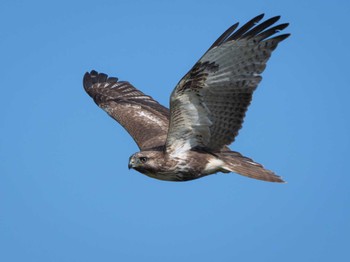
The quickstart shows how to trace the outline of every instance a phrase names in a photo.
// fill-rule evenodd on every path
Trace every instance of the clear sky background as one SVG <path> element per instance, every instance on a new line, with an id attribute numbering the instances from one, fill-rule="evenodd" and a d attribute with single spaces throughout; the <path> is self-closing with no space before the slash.
<path id="1" fill-rule="evenodd" d="M 0 261 L 279 261 L 349 261 L 350 226 L 349 121 L 349 76 L 350 44 L 349 23 L 350 1 L 203 1 L 11 1 L 0 2 L 0 66 L 1 70 L 0 177 Z M 185 74 L 224 30 L 237 21 L 243 23 L 263 12 L 267 18 L 281 14 L 281 22 L 291 23 L 285 31 L 293 34 L 274 53 L 263 75 L 264 79 L 256 92 L 239 136 L 231 148 L 251 157 L 287 180 L 287 184 L 267 183 L 232 174 L 221 174 L 186 183 L 174 183 L 155 180 L 127 168 L 129 155 L 139 150 L 131 137 L 99 108 L 83 90 L 82 79 L 84 72 L 94 69 L 130 82 L 168 107 L 169 95 L 179 79 Z"/>

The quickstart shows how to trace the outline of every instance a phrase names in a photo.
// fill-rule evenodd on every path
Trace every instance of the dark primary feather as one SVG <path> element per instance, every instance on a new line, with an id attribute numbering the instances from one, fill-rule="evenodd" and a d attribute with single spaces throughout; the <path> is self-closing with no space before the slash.
<path id="1" fill-rule="evenodd" d="M 171 115 L 169 131 L 167 139 L 167 150 L 174 150 L 174 146 L 186 144 L 192 147 L 206 147 L 213 151 L 219 151 L 225 146 L 233 142 L 242 126 L 243 120 L 254 91 L 261 80 L 261 75 L 272 52 L 280 42 L 289 36 L 289 34 L 282 34 L 269 38 L 288 26 L 288 23 L 270 27 L 279 20 L 279 16 L 271 18 L 262 23 L 258 24 L 263 17 L 263 14 L 254 18 L 237 30 L 237 24 L 231 27 L 217 39 L 205 54 L 185 76 L 180 80 L 172 94 L 170 106 Z"/>
<path id="2" fill-rule="evenodd" d="M 236 40 L 240 38 L 242 38 L 243 35 L 260 21 L 264 16 L 264 14 L 261 14 L 254 18 L 249 21 L 245 24 L 239 29 L 235 32 L 229 37 L 227 38 L 226 42 L 229 41 Z"/>
<path id="3" fill-rule="evenodd" d="M 252 36 L 254 36 L 258 34 L 270 26 L 277 22 L 280 18 L 280 16 L 275 16 L 265 21 L 254 27 L 244 34 L 244 37 L 248 38 Z"/>
<path id="4" fill-rule="evenodd" d="M 133 138 L 141 150 L 160 147 L 164 145 L 167 133 L 169 120 L 169 110 L 150 97 L 138 90 L 129 83 L 122 81 L 118 81 L 118 79 L 113 77 L 109 77 L 105 74 L 93 71 L 86 73 L 83 80 L 84 89 L 94 100 L 97 105 L 106 111 L 109 115 L 120 123 L 129 133 Z"/>
<path id="5" fill-rule="evenodd" d="M 228 28 L 216 41 L 212 44 L 208 50 L 208 51 L 213 48 L 222 44 L 234 31 L 239 25 L 239 23 L 235 23 L 235 24 Z"/>
<path id="6" fill-rule="evenodd" d="M 236 31 L 236 29 L 239 25 L 239 23 L 236 23 L 226 30 L 210 47 L 207 52 L 215 47 L 219 46 L 224 43 L 229 41 L 236 40 L 240 38 L 247 38 L 255 36 L 275 23 L 280 19 L 280 16 L 276 16 L 269 19 L 255 26 L 264 16 L 264 14 L 260 14 L 249 21 Z M 270 29 L 274 29 L 272 34 L 276 33 L 282 30 L 290 24 L 286 23 L 277 26 Z M 287 38 L 291 34 L 283 34 L 278 37 L 284 37 L 283 39 Z M 264 35 L 264 39 L 270 36 L 268 35 Z"/>

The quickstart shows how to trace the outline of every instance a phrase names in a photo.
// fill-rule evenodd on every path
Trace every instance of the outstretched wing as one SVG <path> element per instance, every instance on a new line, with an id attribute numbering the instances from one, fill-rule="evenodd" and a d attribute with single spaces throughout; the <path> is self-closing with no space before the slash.
<path id="1" fill-rule="evenodd" d="M 160 147 L 164 146 L 167 134 L 169 122 L 169 110 L 150 97 L 138 90 L 129 83 L 122 81 L 118 81 L 118 79 L 113 77 L 109 77 L 105 74 L 92 71 L 84 75 L 83 84 L 85 90 L 94 100 L 96 104 L 122 125 L 134 139 L 140 149 L 143 150 Z"/>
<path id="2" fill-rule="evenodd" d="M 289 24 L 281 24 L 270 27 L 280 19 L 279 15 L 257 25 L 259 21 L 263 18 L 263 14 L 256 17 L 237 30 L 238 23 L 231 27 L 219 37 L 204 55 L 180 81 L 175 88 L 170 98 L 170 125 L 166 145 L 167 150 L 173 151 L 179 148 L 207 147 L 213 151 L 218 151 L 233 142 L 242 125 L 245 113 L 251 101 L 253 92 L 262 79 L 260 75 L 264 70 L 267 62 L 272 52 L 280 42 L 290 35 L 284 34 L 272 37 L 276 33 L 286 28 Z"/>

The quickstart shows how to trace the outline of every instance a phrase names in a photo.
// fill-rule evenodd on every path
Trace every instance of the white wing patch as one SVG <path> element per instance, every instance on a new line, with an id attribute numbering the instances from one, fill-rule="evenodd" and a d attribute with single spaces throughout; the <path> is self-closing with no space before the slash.
<path id="1" fill-rule="evenodd" d="M 169 151 L 169 156 L 172 158 L 187 159 L 187 156 L 188 152 L 192 147 L 191 148 L 191 143 L 190 141 L 178 140 L 178 141 L 172 144 Z"/>
<path id="2" fill-rule="evenodd" d="M 210 174 L 215 173 L 221 170 L 225 163 L 221 159 L 215 158 L 211 158 L 207 164 L 206 165 L 204 171 L 205 174 Z"/>

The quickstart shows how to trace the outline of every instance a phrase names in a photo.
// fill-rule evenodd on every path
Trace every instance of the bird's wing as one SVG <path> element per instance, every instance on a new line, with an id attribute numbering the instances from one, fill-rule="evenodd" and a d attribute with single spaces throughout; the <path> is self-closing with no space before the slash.
<path id="1" fill-rule="evenodd" d="M 218 151 L 233 142 L 242 125 L 245 113 L 251 101 L 253 92 L 261 80 L 261 75 L 272 52 L 280 42 L 289 36 L 289 34 L 273 35 L 286 28 L 289 24 L 272 25 L 278 21 L 280 17 L 274 17 L 258 24 L 264 15 L 260 15 L 254 18 L 237 30 L 238 23 L 231 27 L 219 37 L 204 55 L 180 81 L 175 88 L 170 99 L 170 125 L 165 148 L 170 151 L 178 150 L 178 148 L 186 149 L 196 147 L 208 148 L 213 151 Z"/>
<path id="2" fill-rule="evenodd" d="M 160 147 L 164 146 L 167 134 L 169 122 L 169 110 L 150 97 L 135 88 L 129 82 L 119 81 L 114 77 L 109 77 L 105 74 L 92 71 L 84 75 L 83 84 L 85 90 L 94 100 L 96 104 L 122 125 L 134 139 L 140 149 L 143 150 Z"/>

